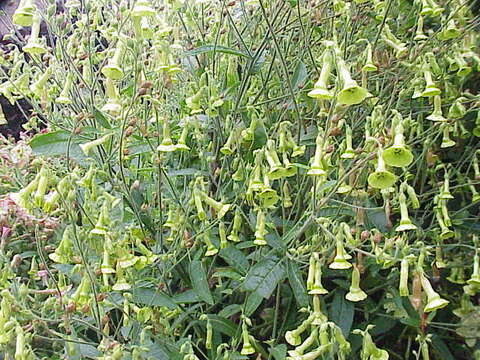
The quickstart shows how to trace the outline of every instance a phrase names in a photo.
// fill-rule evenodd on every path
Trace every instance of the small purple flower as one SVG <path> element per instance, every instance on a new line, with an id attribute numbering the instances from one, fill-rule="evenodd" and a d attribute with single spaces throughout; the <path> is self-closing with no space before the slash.
<path id="1" fill-rule="evenodd" d="M 12 229 L 10 227 L 2 226 L 1 229 L 1 239 L 3 240 L 7 238 L 11 233 Z"/>
<path id="2" fill-rule="evenodd" d="M 47 270 L 39 270 L 37 273 L 37 277 L 38 275 L 41 279 L 44 286 L 47 286 L 48 274 Z"/>

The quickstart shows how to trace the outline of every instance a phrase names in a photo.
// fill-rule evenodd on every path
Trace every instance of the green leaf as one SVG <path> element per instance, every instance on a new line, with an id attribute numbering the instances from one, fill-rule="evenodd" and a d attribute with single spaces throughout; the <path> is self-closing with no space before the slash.
<path id="1" fill-rule="evenodd" d="M 271 348 L 270 352 L 274 359 L 277 360 L 284 360 L 286 359 L 287 351 L 287 347 L 285 344 L 282 344 L 278 345 L 274 346 L 276 347 Z"/>
<path id="2" fill-rule="evenodd" d="M 230 268 L 220 268 L 222 269 L 217 269 L 214 274 L 211 275 L 215 277 L 220 277 L 229 278 L 234 280 L 241 281 L 243 277 L 239 273 L 234 270 Z"/>
<path id="3" fill-rule="evenodd" d="M 173 360 L 174 358 L 170 352 L 162 345 L 157 343 L 151 343 L 147 345 L 147 346 L 149 350 L 148 353 L 151 358 L 162 360 Z M 179 353 L 179 351 L 178 350 L 173 353 Z"/>
<path id="4" fill-rule="evenodd" d="M 265 61 L 266 59 L 264 54 L 262 53 L 261 55 L 257 57 L 253 60 L 251 61 L 254 61 L 253 64 L 248 64 L 251 66 L 249 70 L 249 74 L 252 75 L 257 73 L 261 70 L 265 63 Z"/>
<path id="5" fill-rule="evenodd" d="M 300 61 L 297 65 L 294 71 L 291 81 L 292 87 L 294 91 L 298 91 L 300 87 L 304 84 L 305 80 L 307 77 L 307 70 L 306 65 L 302 62 Z"/>
<path id="6" fill-rule="evenodd" d="M 223 46 L 219 45 L 204 45 L 199 47 L 198 47 L 186 53 L 187 55 L 192 56 L 200 55 L 200 54 L 212 52 L 216 52 L 243 57 L 247 58 L 251 57 L 247 54 L 238 50 Z"/>
<path id="7" fill-rule="evenodd" d="M 233 360 L 248 360 L 249 358 L 249 357 L 245 355 L 242 355 L 238 352 L 236 351 L 231 354 L 230 355 L 230 359 Z"/>
<path id="8" fill-rule="evenodd" d="M 283 262 L 283 258 L 280 259 L 274 255 L 270 255 L 262 260 L 250 269 L 243 284 L 243 288 L 248 291 L 252 291 L 265 298 L 269 298 L 279 282 L 285 278 L 285 268 Z"/>
<path id="9" fill-rule="evenodd" d="M 281 239 L 276 233 L 272 231 L 265 235 L 265 239 L 270 247 L 275 249 L 279 249 L 284 248 L 284 244 Z M 273 230 L 276 228 L 272 225 L 274 224 L 268 224 L 267 222 L 267 227 Z"/>
<path id="10" fill-rule="evenodd" d="M 340 327 L 344 336 L 347 337 L 349 335 L 353 321 L 354 313 L 354 307 L 353 303 L 345 299 L 345 291 L 341 290 L 336 290 L 332 303 L 329 310 L 329 317 L 336 325 Z"/>
<path id="11" fill-rule="evenodd" d="M 125 197 L 123 198 L 125 202 L 132 210 L 134 212 L 139 210 L 144 202 L 144 192 L 142 188 L 136 188 L 131 190 L 130 195 L 131 193 L 131 198 L 136 204 L 131 203 L 130 198 Z M 153 232 L 154 224 L 149 212 L 139 212 L 139 216 L 144 225 Z"/>
<path id="12" fill-rule="evenodd" d="M 457 225 L 461 228 L 471 233 L 473 232 L 474 233 L 480 234 L 480 224 L 478 221 L 474 220 L 470 220 L 466 219 L 467 220 L 463 220 L 461 224 Z"/>
<path id="13" fill-rule="evenodd" d="M 96 108 L 93 109 L 93 114 L 96 121 L 103 127 L 107 129 L 111 129 L 112 128 L 108 120 L 102 112 Z"/>
<path id="14" fill-rule="evenodd" d="M 455 360 L 454 356 L 452 354 L 443 340 L 436 334 L 434 334 L 431 339 L 432 341 L 432 346 L 435 352 L 436 352 L 441 356 L 437 357 L 443 360 Z"/>
<path id="15" fill-rule="evenodd" d="M 219 312 L 218 315 L 225 318 L 229 318 L 231 316 L 240 312 L 241 312 L 242 308 L 241 305 L 237 304 L 232 304 L 228 305 Z"/>
<path id="16" fill-rule="evenodd" d="M 178 307 L 172 300 L 172 299 L 163 293 L 157 290 L 149 288 L 134 287 L 132 295 L 132 301 L 137 304 L 152 306 L 161 306 L 166 307 L 170 309 L 174 309 Z"/>
<path id="17" fill-rule="evenodd" d="M 78 139 L 73 139 L 70 132 L 60 130 L 42 134 L 37 134 L 30 140 L 29 145 L 32 149 L 33 153 L 37 155 L 60 156 L 65 156 L 68 154 L 73 159 L 79 162 L 83 162 L 86 158 L 78 144 Z"/>
<path id="18" fill-rule="evenodd" d="M 247 273 L 249 266 L 248 260 L 242 251 L 238 250 L 235 246 L 229 245 L 223 249 L 219 250 L 219 256 L 223 259 L 232 267 L 239 272 L 244 275 Z"/>
<path id="19" fill-rule="evenodd" d="M 128 146 L 129 154 L 130 156 L 143 154 L 147 153 L 151 153 L 152 151 L 151 147 L 145 142 L 138 142 Z"/>
<path id="20" fill-rule="evenodd" d="M 101 354 L 94 346 L 86 344 L 76 344 L 76 347 L 78 352 L 82 359 L 83 358 L 90 358 L 94 359 L 98 358 Z"/>
<path id="21" fill-rule="evenodd" d="M 404 318 L 400 319 L 400 321 L 401 323 L 407 325 L 411 327 L 418 328 L 420 327 L 420 322 L 412 318 Z"/>
<path id="22" fill-rule="evenodd" d="M 324 206 L 318 211 L 317 216 L 324 217 L 331 217 L 350 216 L 355 217 L 354 212 L 351 208 L 345 207 L 328 206 Z"/>
<path id="23" fill-rule="evenodd" d="M 259 123 L 255 129 L 254 134 L 254 140 L 252 146 L 252 150 L 258 149 L 262 147 L 266 144 L 267 140 L 267 133 L 265 128 L 263 124 Z"/>
<path id="24" fill-rule="evenodd" d="M 234 337 L 237 331 L 237 325 L 231 321 L 225 318 L 218 315 L 208 315 L 208 317 L 214 329 L 230 337 Z"/>
<path id="25" fill-rule="evenodd" d="M 288 259 L 287 264 L 287 271 L 289 282 L 296 300 L 299 307 L 308 307 L 309 301 L 307 293 L 301 273 L 296 263 Z"/>
<path id="26" fill-rule="evenodd" d="M 412 305 L 408 298 L 409 297 L 401 297 L 402 304 L 409 317 L 409 319 L 402 319 L 401 322 L 406 324 L 410 326 L 413 326 L 417 328 L 420 328 L 420 317 L 418 313 Z"/>
<path id="27" fill-rule="evenodd" d="M 371 321 L 371 323 L 376 326 L 372 329 L 371 334 L 376 336 L 381 335 L 386 333 L 398 324 L 396 320 L 396 319 L 389 318 L 381 316 L 380 316 Z"/>
<path id="28" fill-rule="evenodd" d="M 212 305 L 214 304 L 214 301 L 208 285 L 207 276 L 201 262 L 197 260 L 193 260 L 190 264 L 189 270 L 191 282 L 194 290 L 196 292 L 200 299 L 209 304 Z"/>
<path id="29" fill-rule="evenodd" d="M 168 171 L 168 175 L 169 177 L 180 176 L 194 176 L 192 175 L 201 176 L 206 176 L 210 175 L 206 172 L 199 169 L 193 168 L 183 168 L 185 169 L 170 170 Z"/>
<path id="30" fill-rule="evenodd" d="M 292 165 L 296 167 L 301 169 L 308 170 L 310 169 L 310 166 L 304 164 L 296 163 L 292 163 Z"/>
<path id="31" fill-rule="evenodd" d="M 177 294 L 172 297 L 172 300 L 177 304 L 182 304 L 193 303 L 201 301 L 197 294 L 194 290 L 187 290 L 185 291 Z"/>
<path id="32" fill-rule="evenodd" d="M 260 305 L 264 298 L 256 293 L 250 293 L 247 298 L 244 307 L 244 312 L 246 316 L 251 316 Z"/>
<path id="33" fill-rule="evenodd" d="M 370 228 L 374 228 L 378 229 L 382 232 L 388 231 L 387 224 L 387 219 L 385 213 L 385 212 L 382 207 L 381 209 L 369 209 L 365 211 L 367 227 Z"/>

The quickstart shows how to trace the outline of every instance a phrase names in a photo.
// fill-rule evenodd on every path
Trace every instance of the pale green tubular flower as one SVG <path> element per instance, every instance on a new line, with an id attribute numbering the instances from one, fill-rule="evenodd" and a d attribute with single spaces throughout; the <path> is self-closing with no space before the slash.
<path id="1" fill-rule="evenodd" d="M 358 267 L 359 266 L 354 265 L 352 272 L 352 276 L 351 285 L 349 291 L 346 295 L 345 298 L 350 301 L 355 302 L 361 301 L 367 298 L 367 294 L 360 288 L 360 273 Z"/>

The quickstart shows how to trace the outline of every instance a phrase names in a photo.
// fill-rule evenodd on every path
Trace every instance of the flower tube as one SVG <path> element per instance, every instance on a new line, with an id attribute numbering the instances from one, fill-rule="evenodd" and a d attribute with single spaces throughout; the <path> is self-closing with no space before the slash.
<path id="1" fill-rule="evenodd" d="M 413 160 L 413 155 L 410 150 L 406 147 L 404 137 L 404 128 L 401 120 L 395 128 L 394 143 L 392 146 L 383 151 L 382 156 L 385 161 L 389 166 L 400 167 L 405 167 L 409 165 Z"/>
<path id="2" fill-rule="evenodd" d="M 88 156 L 92 150 L 93 149 L 106 143 L 109 138 L 113 135 L 113 133 L 109 133 L 99 138 L 89 142 L 85 143 L 79 145 L 81 149 L 86 156 Z"/>
<path id="3" fill-rule="evenodd" d="M 251 355 L 255 353 L 256 352 L 250 341 L 250 336 L 248 332 L 247 322 L 250 323 L 249 319 L 245 318 L 242 323 L 242 335 L 243 345 L 241 351 L 241 355 Z"/>
<path id="4" fill-rule="evenodd" d="M 352 272 L 352 276 L 351 285 L 349 291 L 346 295 L 345 298 L 350 301 L 355 302 L 361 301 L 367 298 L 367 294 L 360 288 L 360 273 L 357 265 L 354 265 Z"/>
<path id="5" fill-rule="evenodd" d="M 227 238 L 229 240 L 236 242 L 240 242 L 240 238 L 239 238 L 238 234 L 241 228 L 242 220 L 241 213 L 240 215 L 240 210 L 237 208 L 235 211 L 233 222 L 232 229 L 230 233 Z"/>
<path id="6" fill-rule="evenodd" d="M 124 54 L 127 48 L 126 44 L 126 40 L 120 35 L 113 57 L 108 61 L 107 65 L 103 67 L 101 71 L 103 75 L 109 79 L 114 80 L 118 80 L 124 77 L 124 73 L 121 66 Z"/>
<path id="7" fill-rule="evenodd" d="M 255 239 L 253 243 L 256 245 L 262 246 L 267 245 L 267 243 L 264 237 L 267 233 L 267 232 L 265 228 L 265 216 L 264 212 L 260 209 L 258 209 L 256 222 L 255 233 Z"/>
<path id="8" fill-rule="evenodd" d="M 346 124 L 345 128 L 346 140 L 346 147 L 344 151 L 339 158 L 344 159 L 353 159 L 355 156 L 355 152 L 353 148 L 352 141 L 352 130 L 350 126 Z"/>
<path id="9" fill-rule="evenodd" d="M 376 171 L 368 176 L 368 183 L 371 187 L 379 189 L 385 189 L 390 187 L 394 184 L 396 180 L 396 176 L 390 172 L 386 170 L 385 162 L 383 158 L 383 153 L 381 149 L 378 150 Z"/>
<path id="10" fill-rule="evenodd" d="M 416 41 L 420 41 L 427 40 L 428 38 L 424 33 L 423 28 L 424 24 L 424 20 L 423 16 L 420 15 L 417 20 L 417 24 L 416 31 L 414 39 Z"/>
<path id="11" fill-rule="evenodd" d="M 336 239 L 336 254 L 334 260 L 329 266 L 330 269 L 348 269 L 352 267 L 352 264 L 347 261 L 347 259 L 344 248 L 343 241 L 343 237 L 339 234 L 337 234 Z"/>
<path id="12" fill-rule="evenodd" d="M 367 90 L 359 86 L 356 81 L 351 78 L 351 76 L 343 59 L 342 60 L 338 55 L 337 60 L 338 73 L 343 85 L 342 90 L 338 94 L 338 103 L 344 105 L 353 105 L 361 103 L 369 94 Z"/>
<path id="13" fill-rule="evenodd" d="M 328 85 L 329 79 L 331 73 L 332 63 L 333 59 L 331 54 L 331 50 L 327 48 L 324 52 L 322 58 L 322 67 L 319 78 L 314 85 L 314 87 L 307 95 L 313 98 L 324 100 L 330 100 L 333 96 L 332 92 L 328 89 Z"/>
<path id="14" fill-rule="evenodd" d="M 448 305 L 449 301 L 442 299 L 438 293 L 434 291 L 434 290 L 430 283 L 421 270 L 420 276 L 422 287 L 427 295 L 427 304 L 424 309 L 424 312 L 429 312 L 440 309 Z"/>
<path id="15" fill-rule="evenodd" d="M 157 147 L 157 151 L 164 152 L 172 152 L 176 150 L 176 146 L 174 145 L 170 135 L 170 128 L 168 120 L 165 116 L 163 119 L 163 133 L 162 140 L 161 144 Z"/>
<path id="16" fill-rule="evenodd" d="M 289 351 L 288 352 L 289 355 L 294 358 L 298 358 L 302 359 L 302 355 L 304 355 L 305 351 L 313 345 L 316 341 L 318 337 L 318 328 L 314 328 L 306 339 L 298 346 L 293 350 Z"/>
<path id="17" fill-rule="evenodd" d="M 400 296 L 409 296 L 408 282 L 409 272 L 409 260 L 408 256 L 407 256 L 403 258 L 401 262 L 399 292 Z"/>
<path id="18" fill-rule="evenodd" d="M 306 175 L 319 176 L 326 176 L 326 169 L 322 160 L 324 155 L 323 144 L 323 136 L 320 128 L 318 134 L 316 138 L 316 147 L 314 157 L 309 169 Z"/>
<path id="19" fill-rule="evenodd" d="M 314 319 L 313 315 L 310 315 L 307 319 L 302 322 L 296 329 L 287 331 L 285 334 L 285 339 L 287 343 L 293 346 L 297 346 L 301 344 L 301 336 L 307 329 L 312 323 Z"/>
<path id="20" fill-rule="evenodd" d="M 59 95 L 55 100 L 56 103 L 63 104 L 70 104 L 73 102 L 72 101 L 69 95 L 70 92 L 73 84 L 74 77 L 74 73 L 70 71 L 67 75 L 65 85 L 62 91 Z"/>
<path id="21" fill-rule="evenodd" d="M 322 276 L 321 265 L 318 253 L 314 253 L 313 256 L 315 260 L 314 265 L 314 281 L 308 294 L 313 295 L 321 295 L 326 294 L 329 292 L 323 286 L 321 280 Z"/>
<path id="22" fill-rule="evenodd" d="M 398 232 L 406 231 L 411 230 L 416 230 L 417 228 L 411 221 L 408 214 L 408 210 L 406 202 L 406 197 L 402 190 L 399 195 L 399 199 L 401 216 L 400 224 L 395 230 Z"/>
<path id="23" fill-rule="evenodd" d="M 37 11 L 33 16 L 31 33 L 27 43 L 22 49 L 23 51 L 32 55 L 39 55 L 44 53 L 48 50 L 44 46 L 39 39 L 41 20 L 40 14 Z"/>
<path id="24" fill-rule="evenodd" d="M 204 203 L 209 206 L 213 209 L 215 210 L 217 217 L 218 220 L 222 219 L 229 210 L 231 208 L 231 204 L 224 204 L 220 202 L 216 201 L 210 197 L 205 193 L 201 191 L 198 191 L 198 193 Z"/>
<path id="25" fill-rule="evenodd" d="M 467 284 L 480 288 L 480 255 L 477 253 L 474 258 L 474 262 L 473 271 L 470 279 L 468 281 L 467 279 Z"/>
<path id="26" fill-rule="evenodd" d="M 25 27 L 31 26 L 32 25 L 36 7 L 33 0 L 20 0 L 18 7 L 13 14 L 12 19 L 13 24 Z"/>
<path id="27" fill-rule="evenodd" d="M 441 94 L 441 90 L 436 86 L 432 78 L 432 75 L 430 70 L 431 66 L 428 62 L 423 64 L 423 71 L 424 77 L 426 84 L 425 88 L 421 94 L 420 95 L 420 96 L 425 97 L 429 97 L 438 96 Z"/>
<path id="28" fill-rule="evenodd" d="M 29 88 L 31 92 L 35 95 L 40 98 L 41 97 L 45 94 L 47 89 L 45 87 L 47 83 L 50 78 L 52 72 L 52 68 L 50 65 L 43 73 L 35 83 L 31 84 Z"/>
<path id="29" fill-rule="evenodd" d="M 268 178 L 271 180 L 275 180 L 284 177 L 286 171 L 283 167 L 278 157 L 278 155 L 275 149 L 275 144 L 273 140 L 269 139 L 266 145 L 265 157 L 270 167 L 268 174 Z"/>
<path id="30" fill-rule="evenodd" d="M 367 45 L 366 50 L 365 48 L 366 60 L 364 66 L 362 67 L 362 71 L 365 72 L 371 72 L 376 71 L 378 70 L 377 66 L 373 63 L 373 59 L 372 46 L 370 42 L 368 42 Z"/>

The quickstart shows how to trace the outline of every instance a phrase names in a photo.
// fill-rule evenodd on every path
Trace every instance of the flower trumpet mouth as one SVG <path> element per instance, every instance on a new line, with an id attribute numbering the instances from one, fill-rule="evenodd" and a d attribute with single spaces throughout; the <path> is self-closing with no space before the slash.
<path id="1" fill-rule="evenodd" d="M 369 94 L 367 90 L 357 85 L 356 82 L 352 82 L 352 83 L 344 87 L 340 92 L 338 96 L 338 103 L 345 105 L 353 105 L 361 103 Z"/>
<path id="2" fill-rule="evenodd" d="M 134 7 L 131 14 L 134 17 L 138 17 L 155 16 L 156 12 L 154 8 L 152 8 L 148 1 L 144 0 L 139 0 Z"/>
<path id="3" fill-rule="evenodd" d="M 45 47 L 40 43 L 37 41 L 32 41 L 22 48 L 22 50 L 30 54 L 32 54 L 37 55 L 45 53 L 47 51 Z"/>
<path id="4" fill-rule="evenodd" d="M 281 166 L 276 166 L 272 168 L 271 168 L 269 172 L 268 173 L 268 177 L 270 180 L 274 180 L 279 179 L 285 176 L 286 172 L 286 169 Z"/>
<path id="5" fill-rule="evenodd" d="M 308 170 L 307 175 L 318 176 L 326 176 L 326 171 L 323 169 L 319 167 L 313 167 L 313 166 Z"/>
<path id="6" fill-rule="evenodd" d="M 387 170 L 383 156 L 383 151 L 380 149 L 378 152 L 377 163 L 377 167 L 375 172 L 369 175 L 367 180 L 369 185 L 374 188 L 381 189 L 385 189 L 391 187 L 396 181 L 396 176 L 392 173 Z"/>
<path id="7" fill-rule="evenodd" d="M 328 81 L 331 71 L 332 62 L 332 58 L 329 48 L 324 52 L 323 59 L 323 64 L 320 75 L 318 81 L 314 84 L 314 88 L 307 94 L 310 97 L 322 100 L 329 100 L 333 98 L 333 94 L 328 88 Z"/>
<path id="8" fill-rule="evenodd" d="M 441 90 L 435 86 L 433 85 L 425 88 L 421 95 L 423 97 L 431 97 L 436 96 L 441 94 Z"/>
<path id="9" fill-rule="evenodd" d="M 106 77 L 110 79 L 115 80 L 121 79 L 124 75 L 123 71 L 118 65 L 114 63 L 111 63 L 107 65 L 102 69 L 102 72 Z"/>
<path id="10" fill-rule="evenodd" d="M 391 166 L 400 167 L 404 167 L 409 165 L 413 160 L 413 155 L 405 146 L 399 145 L 394 145 L 384 151 L 382 156 L 385 161 L 385 163 Z"/>
<path id="11" fill-rule="evenodd" d="M 322 87 L 315 87 L 310 91 L 309 91 L 307 95 L 310 97 L 319 99 L 324 100 L 328 100 L 332 99 L 333 95 L 331 91 L 326 88 Z"/>
<path id="12" fill-rule="evenodd" d="M 434 299 L 433 300 L 428 302 L 428 303 L 424 309 L 425 312 L 430 312 L 444 307 L 450 303 L 446 300 L 439 297 Z"/>
<path id="13" fill-rule="evenodd" d="M 377 171 L 369 175 L 368 180 L 369 185 L 374 188 L 380 189 L 384 189 L 390 187 L 395 183 L 396 179 L 395 175 L 390 172 L 385 170 L 386 171 Z"/>
<path id="14" fill-rule="evenodd" d="M 20 6 L 19 7 L 14 13 L 12 17 L 12 20 L 13 24 L 25 27 L 31 26 L 33 22 L 33 19 L 35 10 L 35 6 L 31 0 L 30 1 L 20 2 Z M 23 6 L 21 5 L 23 2 Z"/>
<path id="15" fill-rule="evenodd" d="M 410 230 L 415 230 L 418 228 L 409 220 L 402 220 L 395 230 L 398 232 Z"/>
<path id="16" fill-rule="evenodd" d="M 109 133 L 95 140 L 85 143 L 78 145 L 87 157 L 90 154 L 91 150 L 99 146 L 104 144 L 113 134 L 114 133 Z"/>

